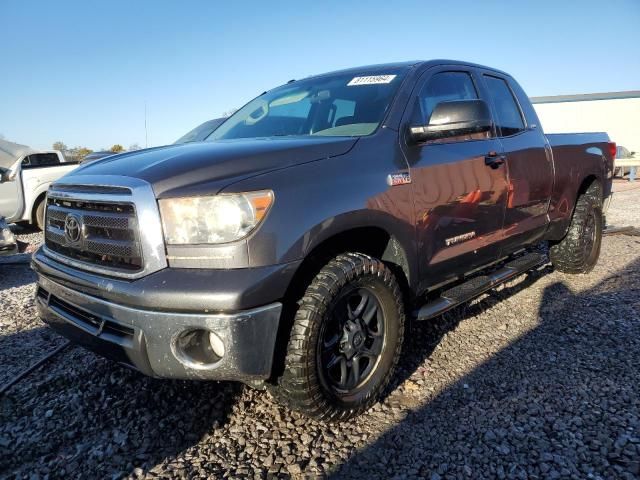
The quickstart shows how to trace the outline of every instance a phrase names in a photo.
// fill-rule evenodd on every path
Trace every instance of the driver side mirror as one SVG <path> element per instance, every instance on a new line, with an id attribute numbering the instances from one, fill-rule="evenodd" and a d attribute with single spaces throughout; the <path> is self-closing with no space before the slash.
<path id="1" fill-rule="evenodd" d="M 427 125 L 421 126 L 410 126 L 409 131 L 409 138 L 414 144 L 427 141 L 490 131 L 494 127 L 488 105 L 482 100 L 460 100 L 458 101 L 447 101 L 438 103 L 434 109 Z"/>
<path id="2" fill-rule="evenodd" d="M 7 169 L 4 169 L 0 168 L 0 183 L 3 183 L 8 182 L 12 179 L 10 177 L 11 175 L 11 170 Z"/>

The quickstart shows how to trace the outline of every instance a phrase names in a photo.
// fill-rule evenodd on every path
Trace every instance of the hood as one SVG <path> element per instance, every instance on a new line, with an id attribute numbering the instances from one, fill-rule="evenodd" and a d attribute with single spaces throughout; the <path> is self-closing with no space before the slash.
<path id="1" fill-rule="evenodd" d="M 308 162 L 345 154 L 353 147 L 357 140 L 353 138 L 301 137 L 244 139 L 197 143 L 159 147 L 116 155 L 102 159 L 76 169 L 68 178 L 86 175 L 122 175 L 139 178 L 151 184 L 158 198 L 218 193 L 222 188 L 237 181 L 266 172 Z"/>

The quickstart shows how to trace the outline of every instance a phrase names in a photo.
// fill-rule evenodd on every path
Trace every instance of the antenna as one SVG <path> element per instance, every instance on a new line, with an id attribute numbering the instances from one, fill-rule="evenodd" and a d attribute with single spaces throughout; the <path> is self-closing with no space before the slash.
<path id="1" fill-rule="evenodd" d="M 148 148 L 148 140 L 147 121 L 147 104 L 145 100 L 144 107 L 144 117 L 145 137 L 145 148 Z"/>

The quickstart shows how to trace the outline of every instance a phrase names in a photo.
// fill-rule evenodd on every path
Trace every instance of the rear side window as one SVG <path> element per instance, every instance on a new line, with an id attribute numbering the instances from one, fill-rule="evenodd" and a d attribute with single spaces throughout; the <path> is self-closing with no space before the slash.
<path id="1" fill-rule="evenodd" d="M 27 157 L 23 159 L 22 164 L 25 167 L 31 167 L 50 166 L 59 164 L 60 162 L 57 154 L 53 153 L 35 153 L 37 154 L 32 154 Z"/>
<path id="2" fill-rule="evenodd" d="M 426 83 L 419 94 L 418 103 L 418 107 L 414 113 L 413 121 L 417 124 L 423 125 L 427 124 L 436 105 L 442 102 L 461 100 L 469 100 L 478 99 L 478 95 L 471 76 L 465 72 L 443 72 L 433 75 Z"/>
<path id="3" fill-rule="evenodd" d="M 506 81 L 500 78 L 485 75 L 488 90 L 493 102 L 497 116 L 496 121 L 502 136 L 510 136 L 518 133 L 524 130 L 525 126 L 523 118 L 514 96 Z"/>

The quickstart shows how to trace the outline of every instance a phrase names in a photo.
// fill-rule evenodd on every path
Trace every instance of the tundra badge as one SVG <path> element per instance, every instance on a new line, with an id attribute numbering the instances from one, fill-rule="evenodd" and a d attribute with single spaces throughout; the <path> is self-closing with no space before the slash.
<path id="1" fill-rule="evenodd" d="M 407 172 L 398 173 L 390 174 L 387 177 L 387 182 L 389 186 L 394 186 L 398 185 L 411 184 L 411 175 Z"/>
<path id="2" fill-rule="evenodd" d="M 466 233 L 449 238 L 445 239 L 445 242 L 446 246 L 450 246 L 473 238 L 477 235 L 475 231 L 471 231 L 471 232 Z"/>

